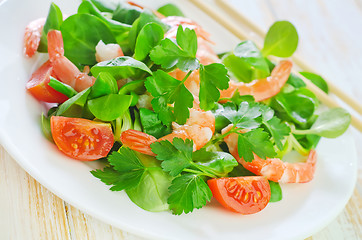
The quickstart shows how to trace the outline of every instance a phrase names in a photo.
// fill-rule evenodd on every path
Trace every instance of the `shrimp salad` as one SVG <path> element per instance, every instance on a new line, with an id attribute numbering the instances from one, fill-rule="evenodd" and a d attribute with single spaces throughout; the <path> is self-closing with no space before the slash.
<path id="1" fill-rule="evenodd" d="M 29 58 L 43 53 L 49 57 L 32 75 L 26 86 L 27 91 L 40 102 L 52 103 L 53 107 L 41 115 L 41 128 L 46 138 L 53 142 L 62 153 L 73 159 L 83 161 L 99 161 L 103 168 L 91 171 L 92 175 L 109 186 L 111 191 L 125 191 L 131 201 L 143 209 L 154 212 L 169 211 L 177 215 L 189 213 L 204 206 L 214 197 L 226 209 L 243 214 L 258 213 L 270 203 L 282 200 L 282 189 L 280 184 L 305 183 L 313 180 L 317 161 L 316 147 L 321 137 L 334 138 L 344 133 L 350 124 L 350 115 L 342 108 L 328 109 L 322 106 L 314 93 L 308 89 L 299 74 L 292 73 L 293 62 L 288 59 L 297 48 L 298 35 L 294 26 L 288 21 L 278 21 L 271 26 L 265 38 L 264 46 L 261 50 L 250 40 L 242 41 L 228 52 L 215 54 L 209 33 L 194 21 L 186 17 L 178 7 L 170 3 L 154 10 L 129 2 L 111 2 L 104 0 L 83 0 L 76 14 L 67 16 L 52 2 L 47 18 L 37 19 L 26 26 L 24 40 L 24 55 Z M 304 76 L 328 94 L 328 86 L 321 76 L 307 72 L 300 72 Z M 288 162 L 284 160 L 292 153 L 299 153 L 301 161 Z"/>

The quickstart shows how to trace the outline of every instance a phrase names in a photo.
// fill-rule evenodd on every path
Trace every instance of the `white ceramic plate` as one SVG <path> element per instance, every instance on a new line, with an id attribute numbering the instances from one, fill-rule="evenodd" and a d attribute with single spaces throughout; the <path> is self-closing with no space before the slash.
<path id="1" fill-rule="evenodd" d="M 27 1 L 15 0 L 6 0 L 0 6 L 0 113 L 0 137 L 1 143 L 26 171 L 51 191 L 66 201 L 85 212 L 119 228 L 148 238 L 189 239 L 300 239 L 310 236 L 333 220 L 344 207 L 351 195 L 356 181 L 357 169 L 357 159 L 353 140 L 349 131 L 338 139 L 331 140 L 323 139 L 317 149 L 319 156 L 315 178 L 311 183 L 282 185 L 284 196 L 281 202 L 269 204 L 261 213 L 249 216 L 243 216 L 226 211 L 214 202 L 205 207 L 190 214 L 174 217 L 170 212 L 154 213 L 144 211 L 132 203 L 124 192 L 110 192 L 108 187 L 90 174 L 91 166 L 84 163 L 67 158 L 42 136 L 39 125 L 41 105 L 25 92 L 25 84 L 33 71 L 40 63 L 39 56 L 29 60 L 24 58 L 22 52 L 22 42 L 24 29 L 28 22 L 39 17 L 47 16 L 50 0 Z M 216 51 L 226 51 L 237 43 L 237 39 L 186 1 L 174 1 L 192 18 L 196 20 L 211 33 L 216 44 Z M 55 1 L 65 14 L 75 13 L 79 1 Z M 167 1 L 152 1 L 152 6 L 157 7 Z"/>

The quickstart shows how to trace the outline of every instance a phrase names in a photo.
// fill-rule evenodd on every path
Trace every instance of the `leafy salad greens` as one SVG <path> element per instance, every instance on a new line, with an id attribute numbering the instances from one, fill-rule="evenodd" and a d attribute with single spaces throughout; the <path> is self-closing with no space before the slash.
<path id="1" fill-rule="evenodd" d="M 276 66 L 267 56 L 289 58 L 298 46 L 298 35 L 294 26 L 288 21 L 278 21 L 271 26 L 266 36 L 263 49 L 258 49 L 251 40 L 241 41 L 232 51 L 222 54 L 221 60 L 208 64 L 203 64 L 198 53 L 201 36 L 198 31 L 199 26 L 184 19 L 182 11 L 176 5 L 168 4 L 155 11 L 125 2 L 114 3 L 100 0 L 83 0 L 75 14 L 64 19 L 60 8 L 52 2 L 42 32 L 37 52 L 48 52 L 47 33 L 52 30 L 61 30 L 66 57 L 81 71 L 90 68 L 90 75 L 95 78 L 94 84 L 78 92 L 55 76 L 50 76 L 48 87 L 66 96 L 68 100 L 58 104 L 42 117 L 42 131 L 49 140 L 53 141 L 56 127 L 51 119 L 55 117 L 63 117 L 87 119 L 111 126 L 112 134 L 112 148 L 102 160 L 106 167 L 90 172 L 110 187 L 111 191 L 125 191 L 131 200 L 140 207 L 149 211 L 160 211 L 171 210 L 173 214 L 189 213 L 206 205 L 215 193 L 208 183 L 210 179 L 228 178 L 244 176 L 256 176 L 239 164 L 241 160 L 252 164 L 256 154 L 260 159 L 281 158 L 293 150 L 305 156 L 316 147 L 321 137 L 334 138 L 344 133 L 350 124 L 351 118 L 345 110 L 338 108 L 323 111 L 315 94 L 307 89 L 302 79 L 292 73 L 278 94 L 266 100 L 257 103 L 252 95 L 242 95 L 236 90 L 231 98 L 223 98 L 220 93 L 229 88 L 231 81 L 250 84 L 257 79 L 269 78 Z M 194 139 L 176 137 L 171 141 L 159 139 L 172 133 L 174 128 L 186 124 L 190 116 L 190 112 L 196 101 L 201 111 L 210 111 L 215 119 L 215 132 L 209 141 L 195 152 Z M 121 141 L 122 134 L 129 129 L 140 131 L 155 139 L 149 145 L 152 156 L 133 150 Z M 96 46 L 101 41 L 107 44 L 118 44 L 125 55 L 97 63 Z M 278 182 L 269 181 L 270 196 L 267 201 L 273 202 L 282 200 L 282 191 Z M 328 86 L 321 76 L 307 72 L 300 73 L 328 94 Z M 237 137 L 237 149 L 239 160 L 232 155 L 224 140 L 233 134 Z M 187 87 L 186 82 L 194 75 L 198 76 L 198 97 Z M 183 71 L 183 77 L 179 80 L 172 75 L 172 71 Z M 165 20 L 168 16 L 180 22 L 176 26 Z M 167 37 L 170 30 L 176 33 L 174 37 Z M 88 130 L 96 136 L 99 130 Z M 229 126 L 228 132 L 221 131 Z"/>

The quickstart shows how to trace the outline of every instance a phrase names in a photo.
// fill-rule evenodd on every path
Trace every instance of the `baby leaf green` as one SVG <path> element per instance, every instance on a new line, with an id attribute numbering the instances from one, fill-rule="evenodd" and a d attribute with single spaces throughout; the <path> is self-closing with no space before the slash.
<path id="1" fill-rule="evenodd" d="M 328 94 L 329 90 L 329 88 L 327 82 L 319 75 L 313 73 L 307 72 L 300 72 L 301 75 L 308 79 L 314 84 L 326 93 Z"/>
<path id="2" fill-rule="evenodd" d="M 350 124 L 351 120 L 351 116 L 347 111 L 342 108 L 332 108 L 320 114 L 317 119 L 309 130 L 296 130 L 292 133 L 299 134 L 313 134 L 328 138 L 335 138 L 343 134 L 348 128 Z"/>
<path id="3" fill-rule="evenodd" d="M 290 57 L 294 53 L 297 47 L 298 43 L 298 34 L 293 24 L 287 21 L 277 21 L 272 25 L 268 31 L 264 41 L 264 46 L 262 52 L 265 57 L 271 55 L 279 57 L 285 57 L 283 58 Z"/>
<path id="4" fill-rule="evenodd" d="M 63 18 L 62 13 L 60 9 L 55 3 L 51 3 L 50 6 L 47 18 L 42 31 L 39 46 L 37 50 L 39 52 L 48 52 L 47 37 L 47 35 L 48 31 L 53 30 L 59 30 L 61 25 L 63 21 Z"/>
<path id="5" fill-rule="evenodd" d="M 111 60 L 101 62 L 93 66 L 91 69 L 93 76 L 97 76 L 101 72 L 107 72 L 111 74 L 116 80 L 123 79 L 131 77 L 136 77 L 138 76 L 140 72 L 144 72 L 148 73 L 152 76 L 152 71 L 142 62 L 138 61 L 131 57 L 127 56 L 122 56 Z"/>
<path id="6" fill-rule="evenodd" d="M 70 98 L 78 94 L 78 92 L 68 85 L 64 83 L 59 81 L 51 76 L 50 75 L 50 80 L 48 84 L 51 87 L 55 90 L 65 95 L 69 98 Z"/>
<path id="7" fill-rule="evenodd" d="M 144 60 L 153 48 L 160 43 L 164 36 L 164 32 L 162 28 L 159 24 L 155 23 L 148 23 L 143 27 L 139 33 L 136 41 L 134 58 L 140 61 Z"/>
<path id="8" fill-rule="evenodd" d="M 234 51 L 234 55 L 240 58 L 244 61 L 249 64 L 254 68 L 259 70 L 263 72 L 263 76 L 258 77 L 262 78 L 270 75 L 269 68 L 269 67 L 261 52 L 260 51 L 252 41 L 248 40 L 240 43 L 235 47 Z"/>
<path id="9" fill-rule="evenodd" d="M 88 101 L 88 105 L 89 109 L 94 116 L 99 119 L 105 121 L 111 121 L 123 115 L 126 111 L 130 107 L 132 99 L 132 96 L 128 95 L 110 94 L 105 96 L 93 99 Z"/>
<path id="10" fill-rule="evenodd" d="M 112 43 L 116 43 L 116 40 L 113 35 L 110 29 L 104 21 L 95 16 L 88 14 L 76 14 L 69 17 L 65 20 L 61 26 L 61 30 L 64 42 L 65 56 L 70 60 L 77 65 L 89 65 L 91 66 L 97 63 L 95 56 L 96 51 L 95 48 L 99 41 L 102 40 L 105 44 Z"/>
<path id="11" fill-rule="evenodd" d="M 110 94 L 115 94 L 118 92 L 118 88 L 117 83 L 113 76 L 107 72 L 101 72 L 98 76 L 93 86 L 91 87 L 91 91 L 89 95 L 89 99 L 93 99 L 96 98 Z"/>
<path id="12" fill-rule="evenodd" d="M 184 15 L 182 11 L 174 4 L 170 3 L 169 3 L 160 7 L 157 11 L 163 15 L 166 16 L 179 16 L 184 17 Z"/>

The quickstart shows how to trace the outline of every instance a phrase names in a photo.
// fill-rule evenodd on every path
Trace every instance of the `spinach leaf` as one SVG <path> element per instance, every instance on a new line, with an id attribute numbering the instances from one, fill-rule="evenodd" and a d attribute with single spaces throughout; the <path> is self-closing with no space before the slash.
<path id="1" fill-rule="evenodd" d="M 144 85 L 145 80 L 135 80 L 130 82 L 125 84 L 125 85 L 120 88 L 118 93 L 121 94 L 127 95 L 132 93 L 133 92 L 137 94 L 143 94 L 146 90 L 145 86 Z"/>
<path id="2" fill-rule="evenodd" d="M 240 58 L 236 56 L 233 54 L 227 54 L 222 58 L 222 62 L 228 70 L 230 76 L 235 80 L 236 80 L 247 83 L 252 81 L 253 76 L 253 72 L 249 64 L 244 61 Z"/>
<path id="3" fill-rule="evenodd" d="M 233 52 L 235 56 L 236 56 L 240 58 L 245 62 L 255 69 L 260 70 L 262 73 L 257 77 L 255 77 L 255 79 L 262 78 L 266 77 L 270 75 L 269 68 L 268 64 L 263 56 L 260 51 L 252 41 L 248 40 L 240 43 L 236 46 Z"/>
<path id="4" fill-rule="evenodd" d="M 271 197 L 269 202 L 277 202 L 281 200 L 282 200 L 282 190 L 279 183 L 271 181 L 269 181 L 270 188 L 271 192 Z"/>
<path id="5" fill-rule="evenodd" d="M 111 13 L 115 11 L 119 4 L 119 1 L 100 0 L 99 0 L 91 0 L 92 3 L 102 12 L 107 12 Z"/>
<path id="6" fill-rule="evenodd" d="M 328 94 L 329 90 L 329 88 L 327 82 L 319 75 L 313 73 L 307 72 L 300 72 L 300 74 L 304 76 L 304 77 L 308 79 L 314 84 L 326 93 Z"/>
<path id="7" fill-rule="evenodd" d="M 335 138 L 343 134 L 348 128 L 350 124 L 351 120 L 351 116 L 347 111 L 342 108 L 333 108 L 321 113 L 317 119 L 309 130 L 294 130 L 293 133 L 296 134 L 314 134 L 322 137 L 331 138 Z"/>
<path id="8" fill-rule="evenodd" d="M 286 21 L 277 21 L 269 29 L 265 38 L 264 45 L 262 52 L 265 57 L 271 55 L 279 57 L 285 57 L 283 58 L 290 57 L 294 53 L 297 47 L 298 43 L 298 34 L 294 26 L 290 22 Z"/>
<path id="9" fill-rule="evenodd" d="M 305 88 L 299 88 L 299 89 L 286 93 L 280 93 L 276 96 L 272 102 L 272 106 L 279 114 L 281 119 L 294 121 L 292 122 L 305 126 L 314 114 L 314 112 L 319 104 L 319 102 L 315 95 L 309 90 Z"/>
<path id="10" fill-rule="evenodd" d="M 294 87 L 298 89 L 299 88 L 306 87 L 306 85 L 304 81 L 299 77 L 296 74 L 292 73 L 291 73 L 288 78 L 287 83 Z"/>
<path id="11" fill-rule="evenodd" d="M 92 88 L 88 88 L 69 99 L 60 105 L 56 113 L 56 116 L 76 117 L 80 117 L 82 116 L 83 108 L 86 103 L 89 94 Z"/>
<path id="12" fill-rule="evenodd" d="M 53 139 L 51 131 L 50 118 L 52 116 L 46 117 L 43 113 L 41 116 L 41 129 L 43 134 L 46 138 L 47 139 L 52 142 L 53 142 Z"/>
<path id="13" fill-rule="evenodd" d="M 96 98 L 110 94 L 115 94 L 118 92 L 118 88 L 117 83 L 113 76 L 107 72 L 100 72 L 94 84 L 91 88 L 91 91 L 89 95 L 88 99 L 92 99 Z"/>
<path id="14" fill-rule="evenodd" d="M 123 79 L 131 77 L 136 77 L 141 74 L 145 72 L 150 73 L 148 74 L 152 75 L 152 71 L 142 62 L 136 60 L 131 57 L 126 56 L 122 56 L 108 61 L 104 61 L 99 63 L 95 65 L 91 68 L 91 72 L 93 76 L 97 76 L 101 72 L 107 72 L 111 74 L 116 80 Z"/>
<path id="15" fill-rule="evenodd" d="M 136 40 L 141 29 L 147 24 L 151 23 L 156 23 L 161 26 L 164 32 L 168 32 L 169 26 L 165 24 L 155 15 L 149 10 L 145 9 L 141 14 L 139 18 L 132 24 L 132 27 L 129 34 L 129 45 L 131 49 L 135 49 Z"/>
<path id="16" fill-rule="evenodd" d="M 115 10 L 114 9 L 113 15 L 113 19 L 120 22 L 132 25 L 137 18 L 139 18 L 139 17 L 143 11 L 141 8 L 125 3 L 120 2 Z"/>
<path id="17" fill-rule="evenodd" d="M 141 180 L 137 186 L 133 188 L 125 190 L 127 194 L 131 200 L 133 202 L 138 206 L 147 211 L 156 212 L 168 210 L 169 206 L 168 207 L 167 201 L 169 194 L 168 189 L 171 184 L 172 178 L 165 172 L 162 169 L 159 162 L 153 157 L 142 154 L 135 152 L 136 155 L 144 166 L 145 170 Z"/>
<path id="18" fill-rule="evenodd" d="M 116 39 L 117 43 L 123 47 L 127 47 L 128 43 L 128 35 L 131 28 L 131 25 L 125 24 L 108 18 L 104 16 L 90 0 L 84 0 L 80 5 L 78 8 L 78 13 L 87 13 L 95 16 L 104 21 L 112 32 Z"/>
<path id="19" fill-rule="evenodd" d="M 96 51 L 95 48 L 99 41 L 102 40 L 105 44 L 112 43 L 116 43 L 116 40 L 113 35 L 106 23 L 97 17 L 89 14 L 76 14 L 69 17 L 65 20 L 61 26 L 61 30 L 64 42 L 65 56 L 70 60 L 77 65 L 88 65 L 93 66 L 96 62 L 97 64 L 95 56 Z"/>
<path id="20" fill-rule="evenodd" d="M 238 163 L 232 155 L 228 153 L 224 152 L 209 152 L 202 148 L 202 149 L 199 150 L 193 153 L 192 157 L 196 164 L 203 166 L 205 170 L 206 171 L 218 177 L 226 177 L 233 169 L 235 167 L 239 164 Z"/>
<path id="21" fill-rule="evenodd" d="M 142 108 L 140 110 L 140 118 L 143 129 L 144 132 L 153 136 L 157 138 L 159 138 L 171 133 L 172 132 L 171 127 L 171 125 L 163 125 L 157 114 L 153 111 L 148 109 Z"/>
<path id="22" fill-rule="evenodd" d="M 55 90 L 65 95 L 69 98 L 70 98 L 78 94 L 78 92 L 68 85 L 64 83 L 59 81 L 51 76 L 50 75 L 50 80 L 48 84 L 51 87 Z"/>
<path id="23" fill-rule="evenodd" d="M 47 35 L 47 33 L 51 30 L 59 30 L 61 25 L 63 21 L 63 18 L 62 13 L 60 9 L 56 4 L 52 3 L 51 3 L 46 21 L 43 28 L 40 41 L 39 46 L 37 50 L 39 52 L 48 52 Z"/>
<path id="24" fill-rule="evenodd" d="M 126 111 L 130 107 L 132 99 L 132 96 L 128 95 L 110 94 L 105 96 L 94 99 L 88 101 L 88 105 L 89 109 L 94 116 L 99 119 L 103 121 L 110 121 L 114 120 L 123 115 Z"/>
<path id="25" fill-rule="evenodd" d="M 170 3 L 162 6 L 157 10 L 158 12 L 165 16 L 178 16 L 185 17 L 183 13 L 175 4 Z"/>
<path id="26" fill-rule="evenodd" d="M 134 58 L 141 61 L 144 60 L 153 48 L 160 43 L 164 36 L 164 33 L 162 27 L 156 23 L 147 23 L 141 30 L 138 35 L 135 46 L 135 53 Z"/>

